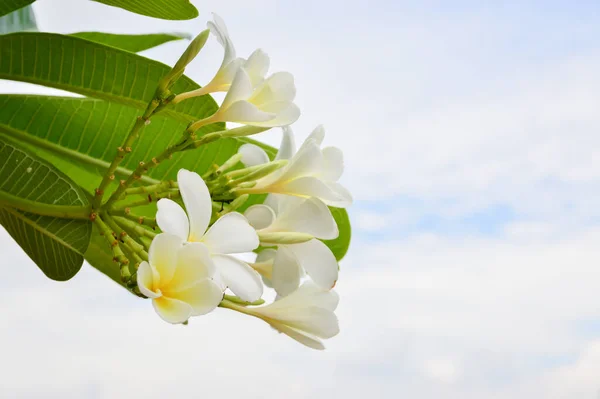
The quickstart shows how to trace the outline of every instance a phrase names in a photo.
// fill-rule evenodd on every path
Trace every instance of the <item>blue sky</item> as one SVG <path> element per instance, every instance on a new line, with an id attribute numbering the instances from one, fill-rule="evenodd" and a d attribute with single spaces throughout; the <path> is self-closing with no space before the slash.
<path id="1" fill-rule="evenodd" d="M 595 2 L 521 1 L 517 2 L 377 1 L 194 1 L 201 13 L 196 21 L 168 22 L 127 15 L 98 4 L 69 0 L 39 0 L 35 7 L 41 29 L 60 32 L 99 30 L 112 32 L 201 31 L 212 10 L 225 18 L 239 54 L 245 56 L 259 46 L 271 55 L 272 71 L 287 70 L 295 74 L 302 117 L 293 127 L 301 140 L 320 122 L 327 128 L 326 145 L 336 145 L 345 152 L 346 170 L 343 181 L 357 199 L 350 212 L 354 225 L 353 246 L 341 265 L 339 318 L 342 330 L 323 353 L 311 352 L 257 322 L 219 311 L 182 328 L 163 325 L 146 302 L 135 300 L 88 267 L 66 285 L 47 281 L 1 231 L 1 252 L 10 254 L 10 272 L 0 284 L 0 338 L 4 344 L 0 396 L 100 398 L 208 394 L 255 398 L 406 397 L 419 399 L 448 398 L 596 398 L 600 389 L 600 311 L 598 291 L 600 248 L 600 135 L 600 6 Z M 220 62 L 221 49 L 213 40 L 187 71 L 199 84 L 206 81 Z M 170 43 L 145 54 L 172 64 L 186 43 Z M 29 86 L 0 81 L 4 93 L 40 90 Z M 281 132 L 264 133 L 263 140 L 276 145 Z"/>

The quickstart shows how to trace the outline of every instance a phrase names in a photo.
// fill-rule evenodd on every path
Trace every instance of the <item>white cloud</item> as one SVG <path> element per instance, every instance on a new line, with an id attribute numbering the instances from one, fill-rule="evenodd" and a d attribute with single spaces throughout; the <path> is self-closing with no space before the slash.
<path id="1" fill-rule="evenodd" d="M 541 55 L 539 32 L 523 21 L 495 12 L 417 12 L 399 2 L 383 6 L 379 12 L 356 2 L 306 2 L 298 6 L 272 1 L 248 2 L 199 1 L 200 21 L 167 22 L 126 15 L 96 3 L 59 0 L 36 2 L 41 29 L 62 32 L 93 30 L 137 32 L 172 31 L 200 32 L 213 9 L 226 18 L 240 56 L 262 46 L 272 57 L 274 70 L 292 70 L 299 86 L 298 101 L 304 113 L 295 130 L 300 139 L 322 122 L 328 130 L 327 145 L 338 145 L 345 151 L 347 170 L 344 180 L 359 200 L 371 200 L 375 208 L 352 210 L 356 239 L 342 266 L 339 284 L 341 334 L 329 342 L 326 353 L 311 352 L 259 322 L 221 309 L 182 328 L 164 324 L 157 318 L 148 302 L 133 297 L 88 267 L 69 283 L 49 282 L 1 231 L 2 267 L 0 333 L 4 361 L 0 363 L 0 397 L 84 397 L 88 398 L 241 395 L 248 398 L 281 397 L 410 398 L 560 398 L 595 397 L 597 390 L 598 341 L 586 322 L 600 319 L 597 290 L 600 231 L 597 227 L 600 168 L 595 152 L 599 145 L 600 61 L 598 43 Z M 384 242 L 366 242 L 363 232 L 409 226 L 424 215 L 436 214 L 451 221 L 498 204 L 514 207 L 516 218 L 491 239 L 464 233 L 451 238 L 432 232 L 401 238 L 390 233 Z M 213 40 L 187 71 L 200 83 L 211 77 L 221 57 L 221 49 Z M 547 21 L 563 38 L 576 42 L 598 24 L 582 25 L 562 19 Z M 146 54 L 172 64 L 186 43 L 171 43 Z M 21 91 L 23 86 L 2 82 L 3 91 Z M 277 144 L 279 132 L 271 132 L 264 139 Z"/>

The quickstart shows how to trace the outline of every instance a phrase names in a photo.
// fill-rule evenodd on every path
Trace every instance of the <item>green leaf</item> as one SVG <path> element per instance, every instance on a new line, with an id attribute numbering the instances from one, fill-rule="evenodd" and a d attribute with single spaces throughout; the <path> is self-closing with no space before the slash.
<path id="1" fill-rule="evenodd" d="M 0 17 L 0 34 L 5 34 L 22 31 L 37 31 L 37 26 L 35 16 L 31 6 L 26 6 L 11 13 Z"/>
<path id="2" fill-rule="evenodd" d="M 4 79 L 27 82 L 52 87 L 141 109 L 145 109 L 148 103 L 153 97 L 159 79 L 168 73 L 170 67 L 156 61 L 129 52 L 75 37 L 48 33 L 36 33 L 22 32 L 0 36 L 0 79 Z M 186 123 L 197 120 L 215 112 L 218 107 L 214 100 L 208 95 L 187 100 L 174 107 L 164 111 L 165 115 Z M 186 92 L 200 87 L 184 75 L 173 87 L 173 93 Z M 204 132 L 223 129 L 224 124 L 212 124 Z"/>
<path id="3" fill-rule="evenodd" d="M 188 20 L 198 17 L 198 10 L 187 0 L 92 0 L 107 5 L 121 8 L 131 12 L 151 17 L 169 20 Z"/>
<path id="4" fill-rule="evenodd" d="M 80 269 L 83 262 L 83 254 L 87 249 L 91 231 L 91 221 L 85 220 L 65 219 L 22 212 L 7 206 L 0 206 L 0 223 L 44 273 L 53 280 L 64 281 L 73 277 Z M 0 136 L 0 191 L 3 195 L 42 204 L 73 206 L 82 206 L 89 203 L 88 199 L 70 179 L 57 170 L 49 163 L 39 158 L 35 154 L 3 136 Z M 6 265 L 14 268 L 18 265 Z"/>
<path id="5" fill-rule="evenodd" d="M 50 161 L 90 193 L 97 187 L 103 172 L 111 161 L 116 149 L 121 143 L 124 134 L 131 125 L 136 115 L 135 110 L 120 105 L 91 99 L 12 95 L 0 95 L 0 116 L 0 132 L 33 146 L 39 154 Z M 158 180 L 175 179 L 178 169 L 183 168 L 202 173 L 215 163 L 220 164 L 236 153 L 240 145 L 250 142 L 261 146 L 273 158 L 276 153 L 275 149 L 247 138 L 235 138 L 216 141 L 197 150 L 175 154 L 173 159 L 151 170 L 150 177 Z M 186 124 L 159 115 L 144 130 L 132 153 L 124 161 L 117 177 L 122 178 L 130 174 L 140 160 L 147 160 L 156 155 L 168 145 L 178 139 Z M 346 211 L 342 209 L 331 208 L 340 230 L 338 239 L 325 242 L 340 260 L 344 255 L 350 243 L 350 225 Z M 150 205 L 144 211 L 146 215 L 153 216 L 156 207 Z M 261 203 L 265 196 L 254 196 L 249 203 Z"/>
<path id="6" fill-rule="evenodd" d="M 33 3 L 36 0 L 3 0 L 0 4 L 0 16 L 3 16 L 13 12 Z"/>
<path id="7" fill-rule="evenodd" d="M 168 42 L 184 39 L 184 38 L 189 39 L 189 35 L 181 34 L 166 34 L 162 33 L 156 34 L 140 34 L 136 35 L 130 34 L 115 34 L 99 32 L 77 32 L 69 35 L 108 46 L 136 53 L 142 51 L 155 47 Z"/>

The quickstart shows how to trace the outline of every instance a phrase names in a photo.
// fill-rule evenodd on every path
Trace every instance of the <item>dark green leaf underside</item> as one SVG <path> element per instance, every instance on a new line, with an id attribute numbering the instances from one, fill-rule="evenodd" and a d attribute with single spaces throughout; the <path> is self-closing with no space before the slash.
<path id="1" fill-rule="evenodd" d="M 74 276 L 81 267 L 91 234 L 91 221 L 64 219 L 34 215 L 3 207 L 0 211 L 0 222 L 14 239 L 49 278 L 60 281 L 67 280 Z M 21 146 L 3 136 L 0 136 L 0 190 L 13 196 L 41 203 L 59 205 L 84 205 L 89 202 L 78 187 L 50 164 Z"/>
<path id="2" fill-rule="evenodd" d="M 23 32 L 0 36 L 0 79 L 20 81 L 43 85 L 126 105 L 138 109 L 144 109 L 153 97 L 158 81 L 171 70 L 168 66 L 133 53 L 75 37 L 48 33 Z M 164 112 L 165 115 L 186 123 L 197 120 L 215 112 L 218 107 L 214 100 L 208 95 L 187 100 Z M 174 93 L 186 92 L 200 87 L 184 75 L 172 88 Z M 211 131 L 224 125 L 212 126 L 200 132 Z"/>
<path id="3" fill-rule="evenodd" d="M 33 3 L 36 0 L 2 0 L 0 3 L 0 16 L 3 16 L 13 12 L 26 6 Z"/>
<path id="4" fill-rule="evenodd" d="M 78 32 L 69 35 L 97 43 L 135 53 L 149 49 L 171 41 L 181 40 L 190 36 L 179 34 L 164 34 L 166 33 L 132 35 L 122 34 L 115 34 L 99 32 Z"/>
<path id="5" fill-rule="evenodd" d="M 37 26 L 33 10 L 31 6 L 26 6 L 6 15 L 0 17 L 0 34 L 5 34 L 23 31 L 37 31 Z"/>
<path id="6" fill-rule="evenodd" d="M 151 17 L 169 20 L 187 20 L 192 19 L 198 16 L 198 10 L 187 0 L 92 0 L 107 5 L 121 8 L 131 12 Z"/>

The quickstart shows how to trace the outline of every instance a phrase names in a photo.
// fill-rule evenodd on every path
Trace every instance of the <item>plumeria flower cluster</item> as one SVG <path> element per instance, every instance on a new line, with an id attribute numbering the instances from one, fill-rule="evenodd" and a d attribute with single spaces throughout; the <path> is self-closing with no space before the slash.
<path id="1" fill-rule="evenodd" d="M 294 102 L 296 91 L 292 75 L 286 71 L 268 74 L 270 59 L 262 50 L 256 50 L 247 58 L 238 58 L 224 21 L 216 14 L 206 30 L 195 38 L 170 73 L 159 82 L 157 96 L 134 126 L 123 147 L 127 149 L 153 114 L 168 106 L 217 92 L 225 92 L 224 100 L 213 114 L 188 125 L 181 139 L 149 162 L 142 162 L 127 180 L 123 180 L 106 203 L 102 203 L 103 190 L 114 177 L 108 173 L 96 193 L 97 212 L 93 218 L 101 232 L 111 244 L 115 261 L 120 264 L 122 281 L 137 295 L 150 299 L 158 315 L 168 323 L 187 324 L 191 318 L 207 314 L 219 307 L 229 309 L 261 319 L 278 331 L 311 348 L 323 349 L 322 339 L 332 338 L 340 331 L 335 312 L 339 299 L 334 289 L 338 279 L 338 260 L 325 242 L 338 238 L 339 229 L 330 207 L 346 208 L 352 203 L 352 195 L 339 182 L 344 168 L 342 151 L 334 147 L 322 147 L 325 134 L 323 127 L 317 127 L 297 149 L 291 126 L 301 114 Z M 274 127 L 282 127 L 281 145 L 275 156 L 270 157 L 263 147 L 248 143 L 240 146 L 233 156 L 200 175 L 193 170 L 179 169 L 176 180 L 132 187 L 149 169 L 170 158 L 175 152 L 192 150 L 215 140 L 253 135 Z M 184 93 L 171 93 L 174 84 L 208 39 L 211 33 L 224 48 L 222 63 L 212 79 L 203 87 Z M 156 201 L 156 218 L 145 219 L 132 214 L 130 209 Z M 217 122 L 234 122 L 243 126 L 199 135 L 200 128 Z M 121 148 L 111 167 L 116 170 L 125 151 Z M 270 295 L 275 299 L 267 304 L 262 297 Z M 142 199 L 131 202 L 128 198 L 141 194 Z M 134 225 L 134 220 L 145 226 Z"/>

